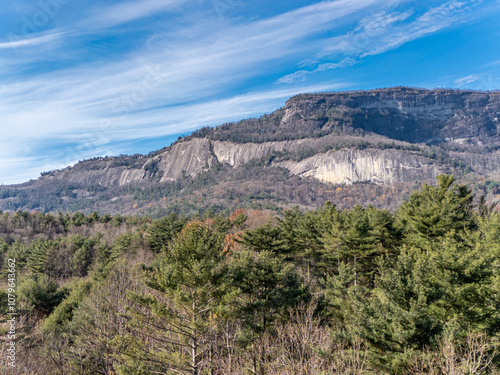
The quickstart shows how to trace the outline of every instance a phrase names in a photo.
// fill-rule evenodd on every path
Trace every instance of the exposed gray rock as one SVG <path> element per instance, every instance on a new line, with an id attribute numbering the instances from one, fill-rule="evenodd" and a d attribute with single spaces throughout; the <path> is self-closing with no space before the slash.
<path id="1" fill-rule="evenodd" d="M 193 177 L 199 173 L 212 167 L 217 161 L 211 150 L 211 142 L 206 139 L 194 139 L 188 142 L 181 142 L 174 145 L 166 151 L 158 156 L 158 168 L 162 173 L 161 181 L 170 181 L 178 179 L 184 174 Z"/>
<path id="2" fill-rule="evenodd" d="M 500 92 L 485 92 L 450 90 L 427 90 L 408 88 L 393 88 L 380 90 L 300 95 L 289 100 L 284 109 L 284 114 L 278 131 L 287 132 L 303 129 L 325 129 L 350 127 L 384 135 L 394 139 L 416 142 L 427 142 L 467 140 L 477 143 L 485 142 L 490 137 L 497 137 L 500 125 Z"/>
<path id="3" fill-rule="evenodd" d="M 259 143 L 246 143 L 242 144 L 225 141 L 214 141 L 212 142 L 214 154 L 219 162 L 228 164 L 232 166 L 240 166 L 256 159 L 260 159 L 265 156 L 269 155 L 274 151 L 282 152 L 287 151 L 295 151 L 303 147 L 317 147 L 319 142 L 315 139 L 302 139 L 304 140 Z"/>
<path id="4" fill-rule="evenodd" d="M 123 166 L 119 166 L 117 167 L 105 167 L 102 169 L 83 169 L 68 168 L 51 174 L 51 175 L 40 178 L 39 183 L 46 181 L 60 180 L 72 184 L 85 186 L 98 185 L 107 187 L 114 186 L 121 186 L 129 184 L 136 183 L 146 180 L 148 176 L 147 172 L 142 169 L 136 169 Z"/>
<path id="5" fill-rule="evenodd" d="M 313 177 L 322 181 L 335 184 L 348 184 L 367 181 L 380 184 L 389 184 L 403 182 L 434 180 L 436 176 L 444 172 L 445 168 L 439 166 L 433 160 L 406 152 L 394 150 L 380 150 L 368 149 L 364 150 L 350 149 L 345 149 L 315 155 L 299 162 L 287 161 L 276 164 L 287 169 L 294 175 Z"/>
<path id="6" fill-rule="evenodd" d="M 34 193 L 32 208 L 40 196 L 51 189 L 55 200 L 85 199 L 101 189 L 129 186 L 154 189 L 156 183 L 174 181 L 195 176 L 217 165 L 245 180 L 244 170 L 235 169 L 254 161 L 263 161 L 253 165 L 252 187 L 258 186 L 256 166 L 286 168 L 292 176 L 308 177 L 332 184 L 351 184 L 364 181 L 379 184 L 411 183 L 432 180 L 440 173 L 458 171 L 475 173 L 469 179 L 500 178 L 500 92 L 483 92 L 452 90 L 427 90 L 408 88 L 394 88 L 379 90 L 298 95 L 287 102 L 284 108 L 263 117 L 220 126 L 213 129 L 205 128 L 177 142 L 171 146 L 146 156 L 141 155 L 98 158 L 81 162 L 72 167 L 45 174 L 36 181 L 20 186 L 6 187 L 3 203 L 15 200 L 13 190 L 28 189 Z M 294 179 L 295 186 L 302 184 L 302 180 L 290 176 Z M 258 188 L 253 188 L 252 195 L 259 194 Z"/>
<path id="7" fill-rule="evenodd" d="M 410 142 L 435 143 L 443 141 L 479 145 L 490 143 L 500 145 L 500 91 L 486 92 L 441 89 L 432 90 L 398 87 L 378 90 L 306 94 L 299 95 L 288 100 L 284 108 L 278 110 L 272 114 L 256 119 L 251 119 L 210 129 L 203 129 L 193 135 L 222 141 L 227 140 L 235 142 L 262 142 L 317 137 L 332 133 L 347 134 L 371 132 L 394 139 Z"/>

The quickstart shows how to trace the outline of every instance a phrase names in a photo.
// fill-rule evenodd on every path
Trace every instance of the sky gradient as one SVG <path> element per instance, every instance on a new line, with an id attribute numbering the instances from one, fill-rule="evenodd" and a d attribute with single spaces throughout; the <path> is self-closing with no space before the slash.
<path id="1" fill-rule="evenodd" d="M 297 0 L 252 1 L 234 0 L 133 0 L 126 1 L 18 0 L 3 2 L 0 20 L 0 184 L 18 183 L 39 177 L 40 172 L 61 168 L 94 156 L 145 153 L 167 146 L 179 136 L 200 128 L 268 113 L 282 106 L 288 98 L 298 93 L 380 88 L 393 86 L 438 87 L 486 90 L 498 90 L 500 81 L 500 0 L 448 1 L 358 0 L 315 1 Z"/>

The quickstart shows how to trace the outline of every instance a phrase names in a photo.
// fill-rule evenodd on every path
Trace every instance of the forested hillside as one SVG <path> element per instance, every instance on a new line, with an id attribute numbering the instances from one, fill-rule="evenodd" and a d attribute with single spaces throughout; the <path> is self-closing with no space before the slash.
<path id="1" fill-rule="evenodd" d="M 469 187 L 459 184 L 449 175 L 439 175 L 436 186 L 424 185 L 393 212 L 371 206 L 342 209 L 329 202 L 317 210 L 303 211 L 297 207 L 278 212 L 236 209 L 229 215 L 211 213 L 184 217 L 173 214 L 154 221 L 146 218 L 90 214 L 1 213 L 0 218 L 0 245 L 2 268 L 1 314 L 7 313 L 9 259 L 15 259 L 18 307 L 16 374 L 342 374 L 497 374 L 500 363 L 500 215 L 483 199 L 473 196 Z M 3 319 L 2 340 L 6 341 L 8 326 Z"/>
<path id="2" fill-rule="evenodd" d="M 315 210 L 329 200 L 340 208 L 352 208 L 357 204 L 393 210 L 423 183 L 433 183 L 438 174 L 453 174 L 463 183 L 475 184 L 470 188 L 487 195 L 488 202 L 498 200 L 500 181 L 500 93 L 464 90 L 422 89 L 396 87 L 380 90 L 303 94 L 290 98 L 284 107 L 262 117 L 213 127 L 205 127 L 165 148 L 143 155 L 92 158 L 60 170 L 43 172 L 39 179 L 13 186 L 0 186 L 0 209 L 11 212 L 22 210 L 51 213 L 76 211 L 161 217 L 171 213 L 190 215 L 210 210 L 227 214 L 238 208 L 282 210 L 297 205 Z"/>

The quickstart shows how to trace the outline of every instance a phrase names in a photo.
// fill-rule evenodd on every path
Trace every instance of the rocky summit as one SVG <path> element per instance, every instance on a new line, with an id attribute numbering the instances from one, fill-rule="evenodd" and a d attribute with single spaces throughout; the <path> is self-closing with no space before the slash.
<path id="1" fill-rule="evenodd" d="M 386 89 L 297 95 L 289 100 L 285 106 L 269 115 L 211 128 L 203 128 L 165 148 L 147 155 L 94 158 L 65 169 L 45 173 L 38 180 L 19 185 L 0 187 L 0 208 L 4 210 L 24 210 L 57 211 L 74 210 L 163 215 L 169 212 L 186 213 L 194 211 L 230 209 L 234 205 L 280 210 L 297 204 L 311 208 L 319 206 L 328 200 L 342 207 L 371 204 L 391 209 L 422 183 L 433 183 L 437 174 L 451 173 L 463 181 L 474 182 L 474 188 L 483 192 L 491 200 L 495 200 L 500 179 L 500 91 L 484 92 L 440 89 L 432 90 L 398 87 Z"/>

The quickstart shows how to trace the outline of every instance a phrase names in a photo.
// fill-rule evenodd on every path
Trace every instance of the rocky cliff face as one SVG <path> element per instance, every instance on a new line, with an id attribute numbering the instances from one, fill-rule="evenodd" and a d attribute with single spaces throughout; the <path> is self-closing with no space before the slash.
<path id="1" fill-rule="evenodd" d="M 81 185 L 98 185 L 106 187 L 147 184 L 173 181 L 186 177 L 194 177 L 198 174 L 211 168 L 217 163 L 223 163 L 237 168 L 255 160 L 259 160 L 275 153 L 295 153 L 305 149 L 310 150 L 315 148 L 319 150 L 321 144 L 335 143 L 336 140 L 346 138 L 329 136 L 324 139 L 305 139 L 293 141 L 236 144 L 232 142 L 212 141 L 200 138 L 178 143 L 164 152 L 150 158 L 142 158 L 133 166 L 112 166 L 100 160 L 88 162 L 86 168 L 80 165 L 78 169 L 69 168 L 42 178 L 40 181 L 59 180 Z M 337 151 L 319 152 L 315 155 L 299 162 L 289 161 L 272 162 L 267 166 L 275 166 L 285 168 L 293 175 L 316 178 L 324 182 L 339 184 L 350 184 L 363 181 L 385 184 L 418 180 L 430 180 L 446 169 L 430 159 L 407 152 L 389 149 L 385 150 L 371 149 L 362 150 L 356 149 L 342 149 Z M 349 137 L 351 141 L 362 139 L 355 137 Z"/>
<path id="2" fill-rule="evenodd" d="M 290 99 L 283 108 L 270 115 L 257 120 L 247 120 L 198 133 L 219 140 L 235 140 L 234 135 L 238 135 L 242 141 L 262 141 L 288 139 L 296 139 L 314 136 L 322 136 L 333 132 L 348 133 L 370 132 L 394 139 L 415 143 L 428 143 L 449 142 L 477 144 L 495 143 L 500 145 L 500 92 L 486 92 L 451 90 L 428 90 L 408 88 L 393 88 L 380 90 L 343 92 L 300 95 Z"/>
<path id="3" fill-rule="evenodd" d="M 163 153 L 156 157 L 158 160 L 158 169 L 162 174 L 160 181 L 164 182 L 178 179 L 184 175 L 194 177 L 200 172 L 208 170 L 218 161 L 212 151 L 212 145 L 210 141 L 206 139 L 194 139 L 188 142 L 179 142 Z"/>
<path id="4" fill-rule="evenodd" d="M 45 176 L 41 177 L 36 183 L 39 185 L 56 181 L 63 181 L 70 184 L 89 186 L 95 185 L 107 187 L 116 186 L 122 186 L 135 183 L 149 179 L 149 175 L 147 171 L 142 168 L 131 167 L 127 166 L 117 166 L 104 160 L 97 159 L 87 162 L 83 162 L 74 167 L 67 168 L 63 170 L 51 172 Z"/>
<path id="5" fill-rule="evenodd" d="M 288 161 L 277 164 L 286 168 L 294 175 L 313 177 L 321 181 L 336 184 L 345 184 L 349 185 L 356 182 L 363 182 L 368 181 L 379 184 L 409 183 L 415 181 L 433 181 L 437 175 L 445 172 L 447 168 L 430 159 L 398 150 L 380 150 L 370 149 L 366 150 L 347 149 L 318 154 L 299 162 Z"/>
<path id="6" fill-rule="evenodd" d="M 437 175 L 445 172 L 448 168 L 440 165 L 434 160 L 404 151 L 388 149 L 387 150 L 373 149 L 361 150 L 354 148 L 335 151 L 319 152 L 313 156 L 300 161 L 283 161 L 270 164 L 289 170 L 292 175 L 315 178 L 321 181 L 336 184 L 349 184 L 366 181 L 382 184 L 428 180 L 434 180 Z M 313 139 L 305 139 L 296 141 L 272 142 L 257 144 L 252 143 L 238 144 L 227 142 L 214 142 L 213 149 L 218 161 L 233 166 L 241 166 L 253 160 L 262 158 L 274 152 L 293 152 L 307 147 L 316 146 L 318 142 Z M 331 142 L 335 142 L 335 137 L 330 137 Z"/>
<path id="7" fill-rule="evenodd" d="M 319 142 L 315 139 L 303 139 L 303 140 L 276 142 L 256 143 L 246 143 L 242 144 L 224 141 L 212 141 L 212 146 L 214 154 L 218 161 L 219 162 L 228 164 L 234 167 L 241 166 L 253 160 L 257 160 L 276 152 L 293 152 L 305 147 L 319 147 Z"/>
<path id="8" fill-rule="evenodd" d="M 299 95 L 289 100 L 284 107 L 269 115 L 213 128 L 204 128 L 166 148 L 146 156 L 96 158 L 59 171 L 54 171 L 25 186 L 13 187 L 2 195 L 11 201 L 16 200 L 16 189 L 32 189 L 39 196 L 51 186 L 64 192 L 54 191 L 56 201 L 69 190 L 78 191 L 76 200 L 86 190 L 85 197 L 92 196 L 92 186 L 111 190 L 127 186 L 144 191 L 162 183 L 188 181 L 201 173 L 224 169 L 228 173 L 217 176 L 218 180 L 203 183 L 219 184 L 223 192 L 233 179 L 230 171 L 234 169 L 245 191 L 252 191 L 251 196 L 259 195 L 258 186 L 269 195 L 273 188 L 256 180 L 258 172 L 254 169 L 250 185 L 245 185 L 245 168 L 261 168 L 279 173 L 278 167 L 287 170 L 289 178 L 306 181 L 313 179 L 322 183 L 351 185 L 357 182 L 371 182 L 379 185 L 408 184 L 432 180 L 440 173 L 472 174 L 471 179 L 500 178 L 500 92 L 483 92 L 448 90 L 424 90 L 409 88 L 393 88 L 380 90 Z M 0 194 L 0 209 L 3 201 Z"/>
<path id="9" fill-rule="evenodd" d="M 500 92 L 491 93 L 467 91 L 443 90 L 424 90 L 401 88 L 360 92 L 305 95 L 294 98 L 287 102 L 278 131 L 297 131 L 302 128 L 319 129 L 328 129 L 342 127 L 350 127 L 383 135 L 395 139 L 411 142 L 436 142 L 449 141 L 483 143 L 497 137 L 500 129 Z"/>
<path id="10" fill-rule="evenodd" d="M 211 149 L 211 142 L 206 139 L 194 139 L 188 142 L 180 142 L 167 149 L 163 152 L 151 157 L 138 157 L 131 163 L 126 162 L 122 165 L 118 165 L 113 158 L 97 159 L 80 163 L 74 167 L 51 173 L 41 178 L 38 182 L 58 180 L 80 185 L 98 185 L 106 187 L 121 186 L 133 184 L 149 184 L 159 182 L 175 181 L 184 176 L 195 177 L 198 173 L 208 170 L 218 161 Z"/>
<path id="11" fill-rule="evenodd" d="M 424 156 L 409 152 L 380 148 L 380 143 L 398 141 L 397 146 L 419 143 L 490 145 L 500 143 L 500 93 L 446 90 L 424 90 L 408 88 L 394 88 L 381 90 L 299 95 L 289 100 L 283 109 L 278 110 L 274 115 L 208 130 L 203 138 L 198 133 L 150 157 L 139 157 L 130 165 L 117 165 L 109 161 L 95 160 L 46 176 L 42 180 L 54 179 L 84 185 L 96 184 L 107 187 L 174 181 L 184 177 L 193 177 L 219 163 L 238 167 L 277 153 L 294 154 L 307 150 L 314 155 L 298 162 L 282 161 L 272 164 L 288 169 L 293 175 L 308 176 L 330 183 L 349 183 L 368 181 L 384 184 L 434 178 L 438 174 L 446 170 L 446 166 Z M 227 127 L 235 134 L 243 130 L 265 133 L 271 131 L 291 140 L 260 142 L 234 142 L 223 139 Z M 449 155 L 463 161 L 467 160 L 483 172 L 490 172 L 498 168 L 495 157 L 488 163 L 481 162 L 478 154 L 471 155 L 464 151 Z M 353 145 L 368 142 L 369 150 L 347 149 L 334 151 L 327 148 L 345 145 L 347 139 Z"/>

